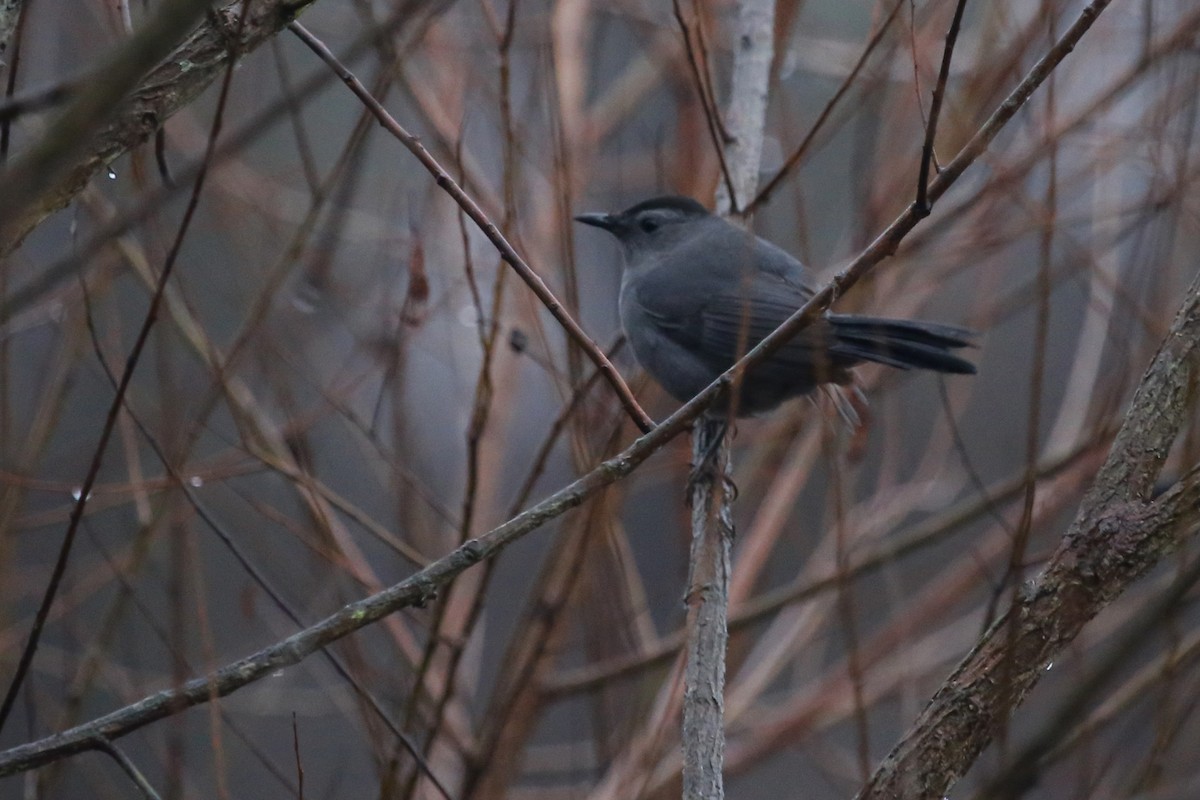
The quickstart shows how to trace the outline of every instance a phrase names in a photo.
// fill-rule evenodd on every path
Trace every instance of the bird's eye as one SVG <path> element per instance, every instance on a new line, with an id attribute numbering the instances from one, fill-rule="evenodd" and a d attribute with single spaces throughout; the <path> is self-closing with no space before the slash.
<path id="1" fill-rule="evenodd" d="M 652 233 L 660 227 L 660 222 L 656 219 L 652 217 L 644 217 L 639 221 L 639 226 L 643 232 Z"/>

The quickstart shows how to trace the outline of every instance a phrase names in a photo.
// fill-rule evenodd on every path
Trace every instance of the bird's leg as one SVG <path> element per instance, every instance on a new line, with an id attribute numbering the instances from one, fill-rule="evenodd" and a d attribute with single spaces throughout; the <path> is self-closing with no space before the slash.
<path id="1" fill-rule="evenodd" d="M 730 426 L 727 420 L 721 420 L 715 429 L 716 433 L 707 444 L 706 448 L 702 453 L 698 463 L 693 465 L 693 472 L 699 472 L 703 470 L 712 469 L 715 465 L 715 457 L 719 448 L 722 444 Z"/>
<path id="2" fill-rule="evenodd" d="M 706 476 L 723 480 L 725 484 L 724 488 L 729 494 L 731 499 L 736 499 L 738 492 L 736 484 L 726 475 L 717 473 L 717 454 L 730 428 L 729 422 L 725 420 L 719 420 L 713 436 L 707 443 L 697 462 L 692 464 L 686 487 L 686 496 L 690 504 L 697 483 Z"/>

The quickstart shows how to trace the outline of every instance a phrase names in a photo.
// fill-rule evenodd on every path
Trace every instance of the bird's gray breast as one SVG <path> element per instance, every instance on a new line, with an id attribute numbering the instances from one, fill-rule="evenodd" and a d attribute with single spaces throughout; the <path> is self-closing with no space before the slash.
<path id="1" fill-rule="evenodd" d="M 676 399 L 684 402 L 704 388 L 720 373 L 703 358 L 697 344 L 701 330 L 699 326 L 699 306 L 689 292 L 681 291 L 658 269 L 625 276 L 619 300 L 619 312 L 623 328 L 638 363 Z"/>

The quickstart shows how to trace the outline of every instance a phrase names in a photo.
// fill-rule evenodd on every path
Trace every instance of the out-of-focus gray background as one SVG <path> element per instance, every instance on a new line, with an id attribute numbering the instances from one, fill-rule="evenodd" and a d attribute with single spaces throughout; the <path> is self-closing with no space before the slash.
<path id="1" fill-rule="evenodd" d="M 89 719 L 258 649 L 296 629 L 199 513 L 210 516 L 303 620 L 311 623 L 500 523 L 630 443 L 637 434 L 602 380 L 585 395 L 543 460 L 539 455 L 575 388 L 593 369 L 450 198 L 337 80 L 300 92 L 325 66 L 287 32 L 244 58 L 232 77 L 223 140 L 254 128 L 258 135 L 211 172 L 161 314 L 109 449 L 32 673 L 0 745 L 8 747 Z M 860 369 L 871 410 L 864 430 L 848 431 L 827 403 L 801 401 L 737 427 L 737 541 L 727 704 L 729 797 L 850 797 L 976 638 L 1056 544 L 1197 268 L 1197 10 L 1186 0 L 1116 0 L 1062 66 L 898 251 L 837 304 L 839 309 L 953 322 L 980 330 L 974 379 Z M 678 723 L 668 703 L 687 567 L 686 444 L 678 440 L 624 481 L 461 577 L 437 604 L 390 618 L 332 648 L 422 748 L 457 798 L 629 798 L 678 796 Z M 657 193 L 683 193 L 711 203 L 719 168 L 670 2 L 412 2 L 385 28 L 396 3 L 322 1 L 302 17 L 482 207 L 603 348 L 616 342 L 619 251 L 607 236 L 569 221 L 574 212 L 618 209 Z M 151 144 L 117 161 L 72 205 L 40 225 L 2 266 L 5 293 L 86 248 L 81 269 L 3 323 L 0 352 L 0 681 L 12 674 L 114 394 L 98 355 L 120 371 L 187 200 L 184 186 L 127 233 L 93 249 L 92 237 L 162 184 Z M 765 183 L 803 139 L 881 24 L 888 29 L 801 162 L 753 218 L 753 228 L 829 277 L 912 201 L 928 104 L 954 2 L 866 3 L 780 0 L 763 167 Z M 296 737 L 306 797 L 436 797 L 401 747 L 319 657 L 221 700 L 143 729 L 119 742 L 164 797 L 297 797 Z M 1200 792 L 1195 613 L 1186 606 L 1090 702 L 1029 797 L 1185 798 Z M 969 4 L 941 119 L 936 156 L 946 164 L 1081 9 L 1078 1 Z M 125 37 L 119 3 L 37 0 L 22 29 L 16 94 L 79 76 Z M 1076 686 L 1121 628 L 1174 573 L 1175 561 L 1154 572 L 1088 626 L 953 795 L 967 798 Z M 131 797 L 131 786 L 106 757 L 90 753 L 0 784 L 0 797 Z M 735 4 L 679 2 L 685 20 L 701 29 L 719 106 L 726 104 Z M 215 87 L 166 125 L 164 160 L 177 173 L 202 156 L 217 98 Z M 656 419 L 675 408 L 621 350 L 615 360 Z M 36 140 L 49 117 L 34 114 L 13 124 L 12 153 Z M 1027 492 L 1035 490 L 1029 540 L 1014 571 L 1012 549 Z M 1196 429 L 1189 427 L 1170 462 L 1173 475 L 1197 462 Z M 155 448 L 184 476 L 200 509 L 172 481 Z M 292 92 L 292 109 L 264 123 L 258 115 Z M 813 593 L 801 590 L 841 569 L 845 578 Z M 140 1 L 128 7 L 136 27 L 149 11 Z"/>

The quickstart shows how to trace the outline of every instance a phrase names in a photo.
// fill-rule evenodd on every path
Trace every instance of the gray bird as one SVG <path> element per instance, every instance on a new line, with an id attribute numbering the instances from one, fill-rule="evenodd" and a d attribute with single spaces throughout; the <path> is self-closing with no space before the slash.
<path id="1" fill-rule="evenodd" d="M 574 217 L 578 221 L 611 232 L 621 244 L 625 263 L 618 306 L 622 325 L 637 360 L 673 397 L 682 402 L 696 395 L 812 297 L 815 291 L 804 266 L 785 251 L 709 212 L 698 202 L 688 197 L 668 196 L 646 200 L 618 214 L 590 213 Z M 866 360 L 902 369 L 925 369 L 944 373 L 975 374 L 975 366 L 950 352 L 969 345 L 969 330 L 935 323 L 827 313 L 803 330 L 776 353 L 745 375 L 734 407 L 738 416 L 757 415 L 826 383 L 843 384 L 851 382 L 850 368 Z M 728 398 L 708 413 L 727 417 Z"/>

